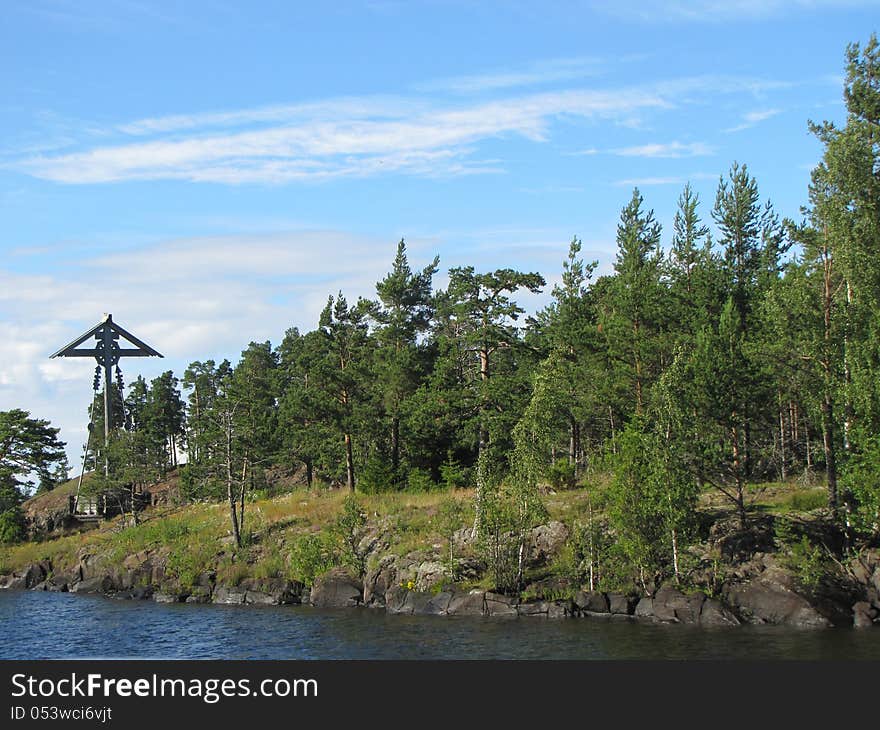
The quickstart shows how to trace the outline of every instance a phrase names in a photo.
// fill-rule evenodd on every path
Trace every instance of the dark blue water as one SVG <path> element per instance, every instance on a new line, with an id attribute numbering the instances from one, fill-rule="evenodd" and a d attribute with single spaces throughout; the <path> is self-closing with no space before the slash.
<path id="1" fill-rule="evenodd" d="M 0 659 L 93 658 L 259 659 L 731 659 L 880 659 L 880 629 L 791 630 L 778 627 L 739 627 L 709 630 L 683 626 L 662 626 L 592 619 L 575 619 L 435 617 L 391 616 L 380 610 L 357 609 L 319 610 L 308 607 L 250 607 L 174 604 L 119 600 L 72 594 L 0 591 Z"/>

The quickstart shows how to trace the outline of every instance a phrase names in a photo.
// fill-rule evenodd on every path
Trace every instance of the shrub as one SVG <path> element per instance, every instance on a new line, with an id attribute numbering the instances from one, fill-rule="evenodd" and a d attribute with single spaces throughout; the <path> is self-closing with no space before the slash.
<path id="1" fill-rule="evenodd" d="M 815 491 L 797 492 L 791 495 L 788 501 L 788 505 L 791 510 L 798 511 L 809 511 L 826 507 L 828 504 L 828 498 L 827 493 L 823 490 Z"/>
<path id="2" fill-rule="evenodd" d="M 366 516 L 354 494 L 348 494 L 343 501 L 343 509 L 334 526 L 334 531 L 339 540 L 341 563 L 355 572 L 362 579 L 366 572 L 366 550 L 361 547 L 366 533 Z"/>
<path id="3" fill-rule="evenodd" d="M 17 506 L 0 513 L 0 544 L 8 545 L 19 542 L 25 539 L 26 533 L 24 519 L 21 509 Z"/>
<path id="4" fill-rule="evenodd" d="M 331 569 L 337 564 L 334 554 L 332 542 L 320 533 L 302 536 L 294 542 L 289 557 L 289 564 L 292 577 L 308 586 L 312 586 L 317 578 Z"/>
<path id="5" fill-rule="evenodd" d="M 369 457 L 361 470 L 357 488 L 364 494 L 376 494 L 391 491 L 396 488 L 396 475 L 388 459 L 375 453 Z"/>
<path id="6" fill-rule="evenodd" d="M 470 479 L 470 471 L 457 460 L 450 451 L 447 456 L 447 460 L 440 466 L 440 474 L 443 485 L 450 490 L 467 486 Z"/>
<path id="7" fill-rule="evenodd" d="M 547 472 L 547 477 L 553 487 L 557 489 L 572 488 L 576 485 L 576 466 L 560 459 L 550 465 Z"/>
<path id="8" fill-rule="evenodd" d="M 423 493 L 431 491 L 436 485 L 430 473 L 422 469 L 414 468 L 409 473 L 407 479 L 407 485 L 410 492 Z"/>

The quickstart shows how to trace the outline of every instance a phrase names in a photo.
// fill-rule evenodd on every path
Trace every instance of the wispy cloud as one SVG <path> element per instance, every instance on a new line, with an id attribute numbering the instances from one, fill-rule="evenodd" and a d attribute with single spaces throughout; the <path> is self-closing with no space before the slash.
<path id="1" fill-rule="evenodd" d="M 178 179 L 217 183 L 284 182 L 299 180 L 318 180 L 396 172 L 424 175 L 459 175 L 499 170 L 497 163 L 473 157 L 473 144 L 498 136 L 514 135 L 538 142 L 546 139 L 551 121 L 562 115 L 585 118 L 616 118 L 642 109 L 672 106 L 672 102 L 648 88 L 634 88 L 611 91 L 573 90 L 541 93 L 470 105 L 419 107 L 414 103 L 395 110 L 371 100 L 363 100 L 353 113 L 352 107 L 334 102 L 325 107 L 319 104 L 289 109 L 248 110 L 215 115 L 146 120 L 131 125 L 130 130 L 138 133 L 153 130 L 158 138 L 142 142 L 107 146 L 61 155 L 36 155 L 19 162 L 18 168 L 34 176 L 63 183 L 102 183 L 129 180 Z M 204 126 L 252 123 L 256 119 L 276 122 L 256 129 L 204 132 Z M 179 134 L 162 136 L 170 129 Z M 181 136 L 181 129 L 191 133 Z"/>
<path id="2" fill-rule="evenodd" d="M 766 109 L 753 111 L 743 114 L 741 123 L 732 127 L 726 129 L 723 131 L 730 133 L 738 132 L 753 127 L 761 122 L 771 118 L 781 113 L 781 109 Z"/>
<path id="3" fill-rule="evenodd" d="M 576 57 L 541 61 L 533 63 L 523 68 L 489 73 L 469 75 L 439 79 L 417 85 L 416 89 L 423 92 L 444 91 L 465 94 L 539 85 L 562 81 L 569 81 L 584 78 L 598 74 L 604 64 L 600 59 L 588 57 Z"/>
<path id="4" fill-rule="evenodd" d="M 653 143 L 614 149 L 613 153 L 621 156 L 632 157 L 659 158 L 678 158 L 714 155 L 714 147 L 702 142 L 684 143 L 677 141 L 667 143 Z"/>
<path id="5" fill-rule="evenodd" d="M 510 95 L 505 98 L 451 101 L 447 96 L 377 96 L 320 100 L 310 103 L 168 115 L 136 120 L 108 129 L 96 144 L 94 134 L 86 134 L 66 151 L 23 152 L 4 161 L 2 165 L 39 178 L 67 184 L 90 184 L 145 180 L 179 180 L 225 184 L 276 184 L 395 174 L 440 177 L 503 172 L 504 161 L 480 155 L 486 141 L 518 137 L 538 144 L 552 138 L 555 123 L 609 122 L 618 125 L 662 111 L 706 103 L 707 95 L 756 95 L 784 86 L 786 82 L 746 77 L 703 75 L 628 87 L 593 89 L 576 88 Z M 715 151 L 706 143 L 676 141 L 611 150 L 618 155 L 667 158 L 710 155 Z M 593 154 L 598 150 L 587 146 L 579 154 Z"/>
<path id="6" fill-rule="evenodd" d="M 704 172 L 698 172 L 685 176 L 650 176 L 630 178 L 614 181 L 613 185 L 620 187 L 644 187 L 670 185 L 683 185 L 689 181 L 712 179 L 717 179 L 718 175 Z"/>
<path id="7" fill-rule="evenodd" d="M 660 3 L 650 3 L 639 0 L 592 0 L 593 7 L 607 14 L 617 17 L 653 23 L 686 22 L 703 22 L 712 23 L 745 20 L 758 20 L 812 11 L 876 6 L 876 0 L 670 0 Z"/>

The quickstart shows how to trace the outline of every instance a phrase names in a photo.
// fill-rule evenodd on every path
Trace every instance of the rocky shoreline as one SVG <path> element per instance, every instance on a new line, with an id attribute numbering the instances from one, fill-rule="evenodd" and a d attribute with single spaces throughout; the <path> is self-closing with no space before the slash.
<path id="1" fill-rule="evenodd" d="M 630 595 L 579 589 L 569 598 L 543 597 L 528 599 L 442 583 L 442 566 L 416 554 L 405 556 L 384 555 L 360 580 L 344 568 L 335 568 L 316 580 L 311 588 L 298 582 L 274 578 L 267 579 L 245 578 L 235 585 L 222 584 L 213 571 L 200 574 L 192 587 L 182 591 L 165 578 L 165 555 L 159 549 L 127 556 L 120 564 L 111 564 L 102 556 L 83 554 L 74 570 L 56 571 L 47 559 L 0 578 L 0 589 L 93 593 L 122 599 L 149 600 L 165 603 L 202 603 L 252 605 L 309 605 L 321 608 L 360 607 L 395 614 L 446 616 L 533 617 L 552 619 L 581 618 L 719 627 L 746 624 L 770 624 L 812 629 L 839 626 L 862 628 L 880 627 L 880 550 L 868 551 L 853 559 L 850 567 L 851 585 L 833 595 L 811 596 L 798 589 L 793 575 L 780 564 L 775 555 L 757 553 L 711 596 L 700 590 L 683 591 L 671 585 L 660 586 L 649 595 Z"/>

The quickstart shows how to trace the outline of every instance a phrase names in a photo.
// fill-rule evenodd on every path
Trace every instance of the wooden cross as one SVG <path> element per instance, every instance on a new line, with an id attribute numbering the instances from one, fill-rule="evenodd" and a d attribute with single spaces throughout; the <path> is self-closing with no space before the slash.
<path id="1" fill-rule="evenodd" d="M 160 353 L 140 340 L 113 321 L 111 314 L 105 314 L 103 320 L 94 327 L 50 356 L 50 358 L 63 357 L 94 357 L 98 364 L 104 368 L 104 429 L 105 455 L 109 444 L 112 403 L 110 396 L 111 384 L 111 370 L 121 357 L 147 357 L 151 356 L 164 357 Z M 95 343 L 93 348 L 81 348 L 80 346 L 94 336 Z M 119 342 L 121 338 L 133 347 L 131 348 L 121 348 Z M 108 462 L 105 458 L 105 475 L 109 471 Z"/>

